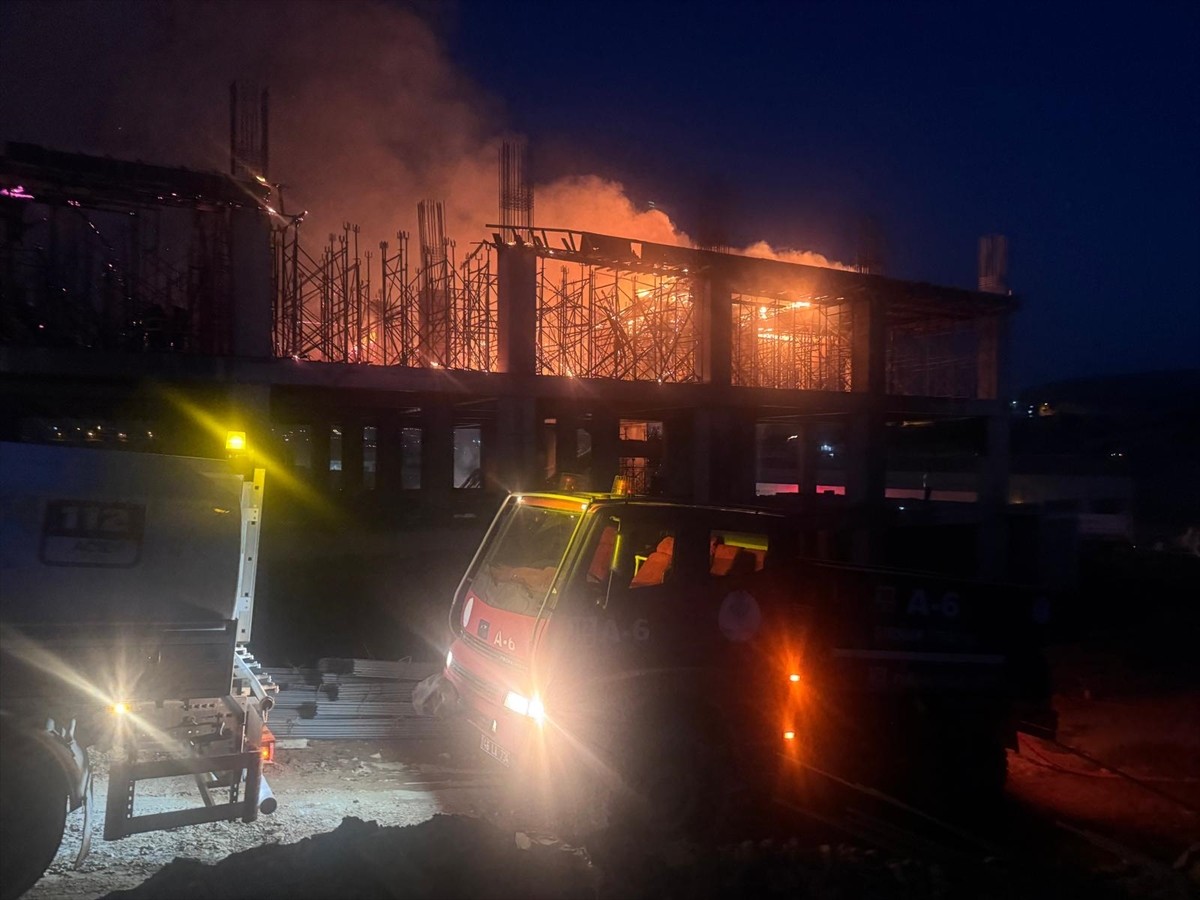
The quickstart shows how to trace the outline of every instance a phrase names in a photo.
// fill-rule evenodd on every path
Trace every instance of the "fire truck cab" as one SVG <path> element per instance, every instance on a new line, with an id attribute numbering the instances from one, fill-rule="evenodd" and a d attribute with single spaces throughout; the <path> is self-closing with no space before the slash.
<path id="1" fill-rule="evenodd" d="M 414 695 L 419 709 L 437 714 L 460 713 L 473 725 L 481 752 L 549 789 L 568 781 L 598 781 L 672 827 L 703 814 L 705 805 L 739 777 L 793 779 L 799 762 L 839 766 L 846 775 L 906 766 L 938 745 L 974 762 L 970 768 L 1003 785 L 1004 747 L 1014 745 L 1022 701 L 1045 710 L 1045 691 L 1031 651 L 1017 639 L 1026 598 L 995 587 L 959 584 L 917 574 L 845 567 L 801 558 L 801 528 L 781 514 L 600 494 L 528 493 L 510 495 L 498 513 L 459 586 L 450 615 L 452 638 L 444 670 Z"/>

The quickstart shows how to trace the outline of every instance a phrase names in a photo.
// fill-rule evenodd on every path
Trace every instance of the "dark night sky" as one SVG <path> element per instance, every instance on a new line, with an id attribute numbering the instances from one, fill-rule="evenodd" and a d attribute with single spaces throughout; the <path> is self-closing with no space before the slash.
<path id="1" fill-rule="evenodd" d="M 541 166 L 570 166 L 570 150 L 582 147 L 589 166 L 622 179 L 634 200 L 656 200 L 689 226 L 695 218 L 697 188 L 721 187 L 735 244 L 765 235 L 773 244 L 804 247 L 852 261 L 862 219 L 874 219 L 882 236 L 888 274 L 964 286 L 974 281 L 976 238 L 991 231 L 1010 236 L 1010 283 L 1025 302 L 1013 336 L 1018 385 L 1071 376 L 1200 365 L 1200 4 L 1066 5 L 1045 11 L 1040 4 L 678 3 L 664 4 L 487 4 L 465 6 L 454 25 L 451 47 L 459 63 L 506 102 L 512 121 L 531 136 Z"/>
<path id="2" fill-rule="evenodd" d="M 638 209 L 653 201 L 689 234 L 718 218 L 728 244 L 742 246 L 759 239 L 853 263 L 862 222 L 871 220 L 881 237 L 887 275 L 973 287 L 977 236 L 994 231 L 1010 236 L 1010 284 L 1023 300 L 1013 339 L 1016 387 L 1075 376 L 1200 366 L 1200 4 L 1038 4 L 688 3 L 418 2 L 423 31 L 387 20 L 415 7 L 393 0 L 369 15 L 349 0 L 323 7 L 130 3 L 0 4 L 0 137 L 73 149 L 191 164 L 163 147 L 163 133 L 178 135 L 203 117 L 187 103 L 202 95 L 219 150 L 224 85 L 249 65 L 272 88 L 272 137 L 292 134 L 296 152 L 341 157 L 333 142 L 357 122 L 378 132 L 358 141 L 359 169 L 397 156 L 396 177 L 416 171 L 439 183 L 410 188 L 419 194 L 469 182 L 494 199 L 494 137 L 508 129 L 530 137 L 539 182 L 592 172 L 621 183 Z M 389 92 L 369 105 L 361 88 L 346 87 L 356 104 L 332 102 L 320 90 L 360 69 Z M 431 166 L 428 147 L 405 144 L 429 133 L 454 146 Z M 140 118 L 158 123 L 149 141 L 135 143 L 132 112 L 153 101 Z M 340 131 L 307 140 L 317 118 L 342 112 Z M 325 105 L 298 117 L 287 105 L 289 89 L 295 102 L 318 96 Z M 350 184 L 338 196 L 367 193 Z"/>

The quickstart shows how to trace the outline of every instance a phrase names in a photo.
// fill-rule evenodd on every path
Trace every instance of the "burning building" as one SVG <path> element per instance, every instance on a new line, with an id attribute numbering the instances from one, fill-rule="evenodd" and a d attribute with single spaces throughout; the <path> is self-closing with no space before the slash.
<path id="1" fill-rule="evenodd" d="M 1017 303 L 1003 287 L 1003 247 L 985 245 L 980 291 L 943 287 L 852 271 L 535 224 L 524 155 L 507 144 L 501 158 L 500 220 L 461 249 L 447 234 L 441 203 L 421 203 L 418 232 L 368 246 L 351 224 L 315 246 L 265 178 L 265 130 L 249 144 L 234 122 L 233 177 L 10 145 L 0 160 L 0 422 L 5 438 L 95 443 L 135 441 L 178 451 L 197 438 L 185 409 L 204 408 L 233 420 L 317 493 L 393 506 L 407 498 L 444 506 L 487 491 L 537 487 L 569 474 L 602 489 L 620 472 L 642 489 L 714 502 L 748 501 L 767 493 L 800 506 L 843 505 L 856 557 L 879 557 L 869 537 L 891 496 L 921 500 L 968 499 L 953 515 L 973 519 L 981 536 L 993 528 L 1007 491 L 1006 332 Z M 903 461 L 904 433 L 965 433 L 949 452 L 962 498 L 938 486 L 942 467 Z M 982 553 L 984 569 L 998 566 L 995 549 Z"/>

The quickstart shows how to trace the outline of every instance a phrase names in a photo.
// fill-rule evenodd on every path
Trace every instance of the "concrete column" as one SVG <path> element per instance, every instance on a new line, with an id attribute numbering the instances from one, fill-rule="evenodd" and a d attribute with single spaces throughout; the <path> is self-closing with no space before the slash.
<path id="1" fill-rule="evenodd" d="M 528 490 L 541 485 L 537 469 L 537 448 L 539 428 L 535 403 L 530 397 L 502 397 L 497 400 L 495 430 L 489 430 L 492 437 L 492 447 L 484 446 L 484 452 L 489 458 L 489 465 L 485 468 L 490 472 L 489 488 L 507 491 Z"/>
<path id="2" fill-rule="evenodd" d="M 701 332 L 700 354 L 701 379 L 710 384 L 727 385 L 731 383 L 732 355 L 732 306 L 731 289 L 729 283 L 718 275 L 713 274 L 704 284 L 702 315 L 699 327 Z"/>
<path id="3" fill-rule="evenodd" d="M 1010 315 L 1006 313 L 989 317 L 977 323 L 978 346 L 977 355 L 977 396 L 981 399 L 997 399 L 1005 401 L 1010 400 L 1009 365 L 1009 335 Z"/>
<path id="4" fill-rule="evenodd" d="M 874 508 L 881 504 L 885 496 L 886 484 L 886 449 L 883 416 L 874 403 L 868 409 L 851 414 L 846 432 L 847 456 L 844 469 L 846 478 L 846 495 L 848 502 L 857 506 Z"/>
<path id="5" fill-rule="evenodd" d="M 882 551 L 883 509 L 886 487 L 885 404 L 886 382 L 886 306 L 881 298 L 874 296 L 854 302 L 852 309 L 853 324 L 851 392 L 867 395 L 859 409 L 851 414 L 847 429 L 846 498 L 853 511 L 852 561 L 866 566 L 879 562 Z"/>
<path id="6" fill-rule="evenodd" d="M 327 491 L 330 483 L 329 471 L 330 459 L 330 439 L 331 423 L 328 418 L 320 417 L 314 419 L 310 426 L 310 439 L 311 481 L 315 489 L 322 492 Z"/>
<path id="7" fill-rule="evenodd" d="M 978 480 L 979 488 L 978 506 L 980 517 L 977 542 L 978 569 L 980 576 L 989 579 L 1000 579 L 1005 577 L 1008 564 L 1008 534 L 1006 513 L 1009 487 L 1011 419 L 1006 404 L 1002 401 L 997 401 L 998 411 L 987 419 L 986 428 L 987 452 L 981 463 Z"/>
<path id="8" fill-rule="evenodd" d="M 727 438 L 723 445 L 725 449 L 725 462 L 721 475 L 718 498 L 731 503 L 753 503 L 756 497 L 757 451 L 757 409 L 737 408 L 730 410 Z"/>
<path id="9" fill-rule="evenodd" d="M 815 495 L 816 475 L 816 458 L 814 453 L 813 428 L 809 423 L 796 425 L 795 457 L 798 492 L 802 508 L 808 508 L 812 503 Z"/>
<path id="10" fill-rule="evenodd" d="M 592 490 L 605 491 L 610 489 L 613 479 L 617 473 L 620 452 L 619 431 L 619 416 L 605 410 L 593 410 L 591 418 L 587 426 L 591 439 L 591 469 L 589 483 Z"/>
<path id="11" fill-rule="evenodd" d="M 359 416 L 344 416 L 342 420 L 342 493 L 355 496 L 363 491 L 363 422 Z"/>
<path id="12" fill-rule="evenodd" d="M 876 564 L 882 549 L 880 538 L 883 528 L 882 514 L 886 487 L 886 461 L 882 416 L 874 408 L 852 415 L 847 430 L 847 443 L 848 458 L 845 466 L 847 503 L 852 507 L 853 537 L 852 562 L 862 565 Z"/>
<path id="13" fill-rule="evenodd" d="M 714 427 L 712 410 L 701 408 L 693 411 L 692 417 L 691 460 L 692 466 L 691 477 L 693 501 L 699 504 L 708 503 L 713 500 L 712 484 L 714 468 L 719 464 L 719 460 L 714 460 L 713 442 Z"/>
<path id="14" fill-rule="evenodd" d="M 556 476 L 563 473 L 579 474 L 578 451 L 578 422 L 574 413 L 566 412 L 557 415 L 553 433 L 554 449 L 554 472 Z"/>
<path id="15" fill-rule="evenodd" d="M 718 407 L 696 410 L 693 434 L 693 467 L 696 502 L 731 503 L 750 503 L 755 497 L 756 445 L 755 410 Z"/>
<path id="16" fill-rule="evenodd" d="M 533 248 L 522 245 L 501 245 L 497 249 L 498 371 L 519 374 L 535 374 L 536 360 L 537 259 Z"/>
<path id="17" fill-rule="evenodd" d="M 858 393 L 884 394 L 886 390 L 886 342 L 887 336 L 886 307 L 882 299 L 874 296 L 854 301 L 851 308 L 852 322 L 851 353 L 851 391 Z"/>
<path id="18" fill-rule="evenodd" d="M 694 412 L 675 412 L 664 418 L 663 423 L 664 428 L 663 489 L 666 495 L 673 498 L 690 499 L 696 495 L 694 480 L 693 450 L 695 445 L 694 434 Z"/>
<path id="19" fill-rule="evenodd" d="M 399 499 L 403 483 L 402 472 L 403 464 L 402 423 L 390 413 L 380 417 L 377 424 L 376 477 L 376 492 L 385 506 Z"/>
<path id="20" fill-rule="evenodd" d="M 259 208 L 243 207 L 231 211 L 230 262 L 230 286 L 232 302 L 231 329 L 229 344 L 232 355 L 239 357 L 270 358 L 272 354 L 272 264 L 269 221 Z"/>
<path id="21" fill-rule="evenodd" d="M 453 488 L 454 463 L 453 444 L 453 409 L 449 402 L 441 398 L 433 398 L 422 403 L 421 410 L 422 435 L 421 450 L 421 491 L 426 498 L 435 503 L 449 494 Z"/>

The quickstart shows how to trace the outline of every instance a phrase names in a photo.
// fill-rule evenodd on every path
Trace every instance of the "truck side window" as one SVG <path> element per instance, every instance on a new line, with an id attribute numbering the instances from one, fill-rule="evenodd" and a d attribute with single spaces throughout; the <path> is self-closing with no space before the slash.
<path id="1" fill-rule="evenodd" d="M 710 532 L 709 544 L 710 550 L 710 560 L 709 573 L 714 577 L 720 577 L 744 575 L 762 571 L 765 564 L 768 547 L 768 539 L 766 535 L 721 531 Z"/>

